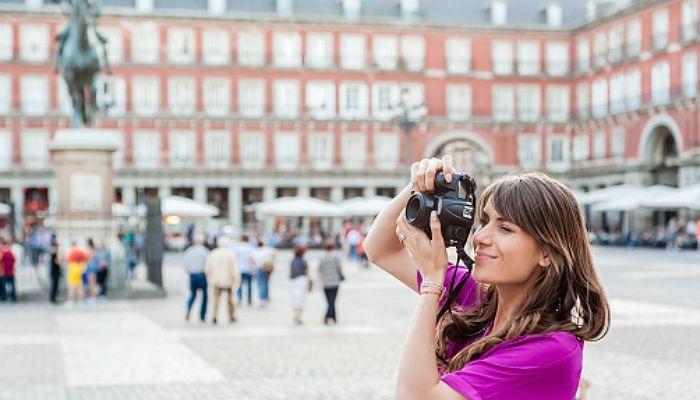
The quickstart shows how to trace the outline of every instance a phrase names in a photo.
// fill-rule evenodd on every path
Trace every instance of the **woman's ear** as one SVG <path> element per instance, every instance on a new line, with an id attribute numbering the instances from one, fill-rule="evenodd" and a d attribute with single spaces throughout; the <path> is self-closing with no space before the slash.
<path id="1" fill-rule="evenodd" d="M 551 260 L 546 250 L 541 250 L 540 257 L 538 264 L 539 266 L 544 267 L 549 267 L 551 264 Z"/>

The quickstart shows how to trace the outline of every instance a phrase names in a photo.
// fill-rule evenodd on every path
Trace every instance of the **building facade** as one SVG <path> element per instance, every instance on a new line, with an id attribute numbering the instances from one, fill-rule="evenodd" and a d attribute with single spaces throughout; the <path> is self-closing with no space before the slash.
<path id="1" fill-rule="evenodd" d="M 499 175 L 523 169 L 546 171 L 581 191 L 622 183 L 686 185 L 700 180 L 700 133 L 698 125 L 698 0 L 632 1 L 552 1 L 539 8 L 518 1 L 372 0 L 317 1 L 149 0 L 104 0 L 98 29 L 108 38 L 108 57 L 114 73 L 102 75 L 97 100 L 105 110 L 94 125 L 118 132 L 119 150 L 114 154 L 116 197 L 127 204 L 136 204 L 145 196 L 171 193 L 214 204 L 222 210 L 222 216 L 236 226 L 254 221 L 247 204 L 282 196 L 306 195 L 334 201 L 371 193 L 392 196 L 406 184 L 409 161 L 451 153 L 459 168 L 475 174 L 481 187 Z M 45 5 L 41 0 L 0 0 L 0 202 L 13 202 L 24 214 L 50 209 L 55 193 L 48 146 L 55 131 L 70 125 L 70 102 L 61 78 L 52 71 L 56 48 L 53 38 L 66 22 L 59 5 Z M 416 121 L 415 128 L 406 133 L 397 122 L 404 107 Z"/>

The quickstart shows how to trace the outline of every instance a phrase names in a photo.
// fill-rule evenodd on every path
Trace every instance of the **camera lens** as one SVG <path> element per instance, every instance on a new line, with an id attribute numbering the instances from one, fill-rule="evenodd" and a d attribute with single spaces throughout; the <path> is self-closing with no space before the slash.
<path id="1" fill-rule="evenodd" d="M 406 210 L 406 217 L 409 224 L 421 228 L 429 227 L 429 216 L 432 209 L 427 198 L 419 193 L 417 193 L 412 195 L 407 203 Z"/>

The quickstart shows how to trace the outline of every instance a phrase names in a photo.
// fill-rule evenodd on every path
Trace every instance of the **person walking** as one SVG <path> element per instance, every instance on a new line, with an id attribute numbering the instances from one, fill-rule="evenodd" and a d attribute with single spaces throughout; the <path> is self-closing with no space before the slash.
<path id="1" fill-rule="evenodd" d="M 96 282 L 98 290 L 98 295 L 100 300 L 106 299 L 109 272 L 110 262 L 110 256 L 103 242 L 100 242 L 97 248 L 96 247 L 95 257 L 97 260 L 98 266 L 98 270 L 96 276 Z"/>
<path id="2" fill-rule="evenodd" d="M 205 268 L 210 251 L 203 245 L 204 241 L 203 235 L 196 233 L 193 237 L 194 244 L 187 249 L 184 254 L 184 265 L 189 277 L 190 294 L 187 302 L 187 306 L 185 320 L 189 321 L 193 305 L 196 298 L 197 292 L 201 292 L 200 319 L 204 323 L 206 315 L 208 297 L 207 288 L 207 279 L 205 273 Z"/>
<path id="3" fill-rule="evenodd" d="M 260 306 L 265 307 L 269 302 L 269 283 L 270 277 L 274 269 L 274 260 L 275 256 L 272 248 L 266 246 L 263 240 L 259 239 L 257 243 L 258 245 L 254 252 L 255 272 L 255 277 L 258 287 L 258 293 L 260 300 Z"/>
<path id="4" fill-rule="evenodd" d="M 100 268 L 100 262 L 97 256 L 97 251 L 94 240 L 92 238 L 88 238 L 87 242 L 88 248 L 88 259 L 85 271 L 87 282 L 88 298 L 85 302 L 89 303 L 93 303 L 97 300 L 98 290 L 97 275 Z"/>
<path id="5" fill-rule="evenodd" d="M 247 302 L 249 306 L 252 305 L 252 282 L 254 263 L 254 252 L 247 235 L 241 235 L 241 241 L 234 243 L 231 247 L 237 258 L 237 265 L 241 278 L 241 284 L 238 288 L 237 295 L 239 305 L 242 304 L 243 292 L 243 287 L 245 287 L 247 291 Z"/>
<path id="6" fill-rule="evenodd" d="M 335 304 L 340 284 L 344 279 L 342 271 L 342 264 L 339 255 L 335 253 L 335 243 L 331 240 L 326 240 L 324 244 L 325 253 L 320 260 L 318 273 L 320 281 L 323 286 L 327 304 L 327 308 L 323 323 L 327 325 L 331 320 L 335 325 L 337 322 Z"/>
<path id="7" fill-rule="evenodd" d="M 68 293 L 66 305 L 70 306 L 72 301 L 75 303 L 82 302 L 84 297 L 83 274 L 84 274 L 89 256 L 83 249 L 79 247 L 75 241 L 71 245 L 71 249 L 67 256 L 68 265 L 67 272 L 67 281 Z"/>
<path id="8" fill-rule="evenodd" d="M 297 245 L 294 250 L 294 257 L 291 262 L 290 275 L 290 286 L 292 301 L 293 317 L 293 321 L 296 325 L 300 325 L 303 323 L 302 318 L 306 292 L 311 290 L 311 283 L 308 277 L 308 264 L 303 257 L 307 248 L 302 245 Z"/>
<path id="9" fill-rule="evenodd" d="M 7 240 L 3 238 L 4 239 L 0 239 L 0 268 L 2 275 L 0 279 L 0 285 L 4 289 L 0 293 L 3 295 L 2 300 L 6 300 L 12 303 L 17 302 L 16 288 L 15 283 L 15 264 L 16 258 L 12 252 Z"/>
<path id="10" fill-rule="evenodd" d="M 57 295 L 58 297 L 59 286 L 60 280 L 62 273 L 62 267 L 63 261 L 60 252 L 60 247 L 58 243 L 54 243 L 51 250 L 50 262 L 49 266 L 50 288 L 50 302 L 53 304 L 58 304 Z"/>
<path id="11" fill-rule="evenodd" d="M 213 286 L 214 293 L 213 316 L 212 323 L 217 324 L 219 301 L 222 293 L 226 293 L 227 297 L 229 320 L 231 322 L 235 322 L 235 306 L 233 300 L 233 292 L 237 290 L 241 282 L 241 276 L 237 267 L 237 258 L 235 253 L 229 248 L 230 243 L 227 237 L 221 237 L 218 241 L 218 247 L 210 253 L 207 259 L 205 268 L 206 278 L 209 283 Z"/>

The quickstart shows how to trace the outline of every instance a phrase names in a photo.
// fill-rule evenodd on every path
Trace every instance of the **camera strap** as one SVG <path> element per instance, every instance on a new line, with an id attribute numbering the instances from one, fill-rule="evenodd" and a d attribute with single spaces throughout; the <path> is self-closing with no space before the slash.
<path id="1" fill-rule="evenodd" d="M 467 281 L 469 279 L 474 261 L 469 258 L 462 246 L 457 246 L 458 257 L 455 266 L 455 270 L 450 280 L 447 299 L 443 305 L 436 318 L 436 322 L 439 322 L 446 312 L 451 311 L 451 305 L 454 301 L 464 285 Z M 456 269 L 460 267 L 460 260 L 463 262 L 468 271 L 461 281 L 455 286 L 455 280 L 457 273 Z"/>

